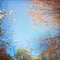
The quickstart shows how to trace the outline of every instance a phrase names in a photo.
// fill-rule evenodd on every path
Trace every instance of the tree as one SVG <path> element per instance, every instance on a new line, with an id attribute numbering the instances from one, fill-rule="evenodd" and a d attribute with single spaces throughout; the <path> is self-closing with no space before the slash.
<path id="1" fill-rule="evenodd" d="M 8 54 L 7 53 L 5 48 L 0 48 L 0 60 L 13 60 L 13 58 Z"/>
<path id="2" fill-rule="evenodd" d="M 7 9 L 7 3 L 6 5 L 7 1 L 6 3 L 3 1 L 1 1 L 0 4 L 1 7 L 2 5 L 0 13 L 0 59 L 3 60 L 10 60 L 8 59 L 12 60 L 10 55 L 6 53 L 8 52 L 7 51 L 11 50 L 12 51 L 14 52 L 14 49 L 11 39 L 12 41 L 11 36 L 12 35 L 14 34 L 14 31 L 9 31 L 9 27 L 11 26 L 7 25 L 11 23 L 9 22 L 13 21 L 11 22 L 14 22 L 14 20 L 12 16 L 12 11 Z M 8 20 L 9 17 L 10 19 L 12 21 L 8 21 L 9 20 L 9 18 Z M 6 32 L 7 32 L 7 33 L 6 34 Z M 10 32 L 11 32 L 11 33 L 10 34 Z M 4 53 L 4 54 L 3 55 L 3 53 Z"/>
<path id="3" fill-rule="evenodd" d="M 30 13 L 32 17 L 32 21 L 31 22 L 36 25 L 48 24 L 52 24 L 51 27 L 52 28 L 54 26 L 60 25 L 60 16 L 59 18 L 60 14 L 60 11 L 59 13 L 60 9 L 60 5 L 59 7 L 60 2 L 56 0 L 48 0 L 50 1 L 44 0 L 30 0 L 32 8 L 29 10 L 28 11 L 29 15 Z M 52 27 L 52 25 L 53 25 L 53 26 Z"/>
<path id="4" fill-rule="evenodd" d="M 53 60 L 60 59 L 60 51 L 59 53 L 60 49 L 60 46 L 59 48 L 60 44 L 60 34 L 58 34 L 50 38 L 46 38 L 45 40 L 47 41 L 43 44 L 41 44 L 41 48 L 43 46 L 48 47 L 46 49 L 42 51 L 42 53 L 38 56 L 40 57 L 45 56 L 49 57 L 50 60 Z M 40 41 L 41 41 L 41 40 L 40 39 Z M 44 41 L 44 40 L 43 39 L 43 41 Z M 47 42 L 47 43 L 46 44 L 46 42 Z"/>
<path id="5" fill-rule="evenodd" d="M 32 60 L 32 58 L 27 50 L 23 49 L 18 49 L 15 55 L 16 60 Z"/>
<path id="6" fill-rule="evenodd" d="M 59 33 L 60 33 L 60 27 L 59 26 L 60 26 L 60 17 L 59 16 L 60 16 L 60 6 L 59 5 L 60 4 L 60 1 L 59 0 L 49 0 L 47 1 L 47 0 L 30 0 L 31 3 L 32 9 L 28 10 L 28 13 L 30 13 L 32 17 L 32 22 L 34 25 L 41 26 L 41 25 L 46 25 L 48 29 L 45 32 L 47 32 L 48 35 L 48 37 L 46 37 L 46 39 L 43 38 L 39 38 L 40 42 L 42 41 L 42 42 L 45 42 L 44 44 L 40 44 L 40 48 L 45 46 L 45 49 L 41 52 L 41 54 L 39 54 L 39 58 L 42 58 L 42 60 L 44 60 L 45 59 L 45 60 L 48 60 L 48 59 L 46 59 L 46 56 L 49 57 L 50 60 L 53 60 L 53 59 L 56 60 L 59 59 L 60 55 L 58 54 L 60 49 L 59 45 L 60 46 L 60 34 Z M 53 36 L 51 36 L 50 32 L 52 30 L 55 32 L 59 31 L 59 33 Z M 59 27 L 58 29 L 57 27 Z M 52 57 L 54 55 L 54 57 Z M 55 28 L 56 27 L 56 28 Z"/>

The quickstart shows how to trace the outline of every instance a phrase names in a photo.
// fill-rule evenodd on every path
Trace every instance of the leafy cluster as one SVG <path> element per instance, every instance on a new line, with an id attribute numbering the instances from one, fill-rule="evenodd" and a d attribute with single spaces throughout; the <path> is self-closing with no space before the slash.
<path id="1" fill-rule="evenodd" d="M 13 58 L 8 54 L 7 53 L 5 48 L 0 48 L 0 60 L 13 60 Z"/>

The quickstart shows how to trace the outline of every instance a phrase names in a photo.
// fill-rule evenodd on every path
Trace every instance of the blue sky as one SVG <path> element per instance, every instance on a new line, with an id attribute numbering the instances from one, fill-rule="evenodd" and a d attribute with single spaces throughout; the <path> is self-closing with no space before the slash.
<path id="1" fill-rule="evenodd" d="M 37 37 L 40 35 L 39 32 L 39 30 L 37 29 L 33 30 L 35 29 L 32 29 L 32 27 L 30 23 L 31 17 L 30 19 L 30 15 L 27 13 L 27 9 L 31 8 L 29 7 L 30 5 L 28 4 L 31 4 L 27 1 L 8 1 L 8 8 L 7 6 L 8 9 L 13 11 L 13 16 L 15 20 L 15 22 L 14 23 L 10 23 L 12 28 L 10 29 L 12 29 L 16 32 L 15 33 L 12 39 L 14 40 L 12 41 L 15 45 L 16 46 L 16 50 L 23 47 L 24 48 L 28 49 L 29 50 L 30 50 L 32 46 L 33 48 L 37 49 L 32 52 L 33 55 L 37 55 L 38 53 L 37 52 L 38 48 L 37 50 L 39 44 L 36 42 L 35 42 Z M 16 43 L 14 43 L 15 40 L 19 41 Z"/>

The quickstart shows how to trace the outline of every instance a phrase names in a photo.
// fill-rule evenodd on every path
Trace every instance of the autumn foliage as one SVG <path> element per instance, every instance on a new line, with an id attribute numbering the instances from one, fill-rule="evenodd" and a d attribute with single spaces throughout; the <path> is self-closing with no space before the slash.
<path id="1" fill-rule="evenodd" d="M 49 23 L 55 26 L 56 26 L 60 24 L 60 4 L 59 6 L 60 2 L 60 1 L 54 0 L 30 0 L 31 2 L 32 9 L 28 10 L 28 13 L 32 15 L 32 23 L 33 21 L 36 25 L 47 24 Z"/>
<path id="2" fill-rule="evenodd" d="M 60 49 L 60 28 L 59 26 L 60 26 L 60 0 L 30 0 L 31 4 L 31 8 L 32 7 L 29 11 L 28 9 L 28 13 L 31 15 L 32 21 L 31 19 L 31 23 L 33 23 L 38 26 L 45 25 L 47 26 L 48 30 L 47 31 L 48 37 L 44 38 L 46 39 L 42 38 L 38 38 L 39 41 L 41 42 L 41 41 L 46 43 L 42 44 L 40 44 L 40 49 L 41 47 L 45 47 L 45 49 L 40 53 L 42 54 L 39 54 L 38 58 L 44 60 L 60 60 L 60 51 L 59 53 Z M 53 36 L 51 36 L 49 29 L 50 27 L 51 31 L 53 28 L 54 30 L 54 32 L 58 32 L 59 30 L 59 33 Z M 59 28 L 56 28 L 54 29 L 54 27 L 59 27 Z M 44 33 L 43 32 L 43 34 L 44 34 Z"/>
<path id="3" fill-rule="evenodd" d="M 47 48 L 41 52 L 41 54 L 39 55 L 40 58 L 44 56 L 50 56 L 50 59 L 54 60 L 53 59 L 56 60 L 60 58 L 60 52 L 59 51 L 60 51 L 60 34 L 58 34 L 50 38 L 47 38 L 45 39 L 47 43 L 41 44 L 41 47 L 44 46 Z M 43 41 L 45 41 L 43 40 Z M 52 58 L 54 58 L 52 59 Z"/>
<path id="4" fill-rule="evenodd" d="M 0 48 L 0 60 L 13 60 L 13 58 L 8 54 L 7 53 L 5 48 Z"/>

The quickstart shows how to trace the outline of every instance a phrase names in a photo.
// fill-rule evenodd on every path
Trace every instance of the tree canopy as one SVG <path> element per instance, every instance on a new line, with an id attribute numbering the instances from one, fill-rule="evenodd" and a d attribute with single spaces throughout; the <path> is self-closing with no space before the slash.
<path id="1" fill-rule="evenodd" d="M 10 55 L 9 53 L 8 55 L 5 48 L 0 48 L 0 60 L 13 60 L 13 59 Z"/>
<path id="2" fill-rule="evenodd" d="M 31 60 L 32 58 L 29 53 L 26 49 L 18 49 L 15 55 L 16 60 Z"/>

